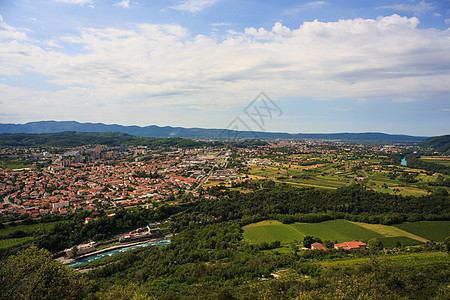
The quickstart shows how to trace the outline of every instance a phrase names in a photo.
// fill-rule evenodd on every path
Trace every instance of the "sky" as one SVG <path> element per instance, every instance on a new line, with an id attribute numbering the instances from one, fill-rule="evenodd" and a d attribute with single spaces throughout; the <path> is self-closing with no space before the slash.
<path id="1" fill-rule="evenodd" d="M 450 0 L 422 1 L 414 0 L 364 1 L 342 0 L 304 1 L 206 0 L 0 0 L 0 123 L 23 123 L 45 120 L 70 121 L 146 126 L 150 125 L 211 128 L 229 128 L 243 130 L 298 133 L 379 132 L 428 136 L 450 134 Z"/>

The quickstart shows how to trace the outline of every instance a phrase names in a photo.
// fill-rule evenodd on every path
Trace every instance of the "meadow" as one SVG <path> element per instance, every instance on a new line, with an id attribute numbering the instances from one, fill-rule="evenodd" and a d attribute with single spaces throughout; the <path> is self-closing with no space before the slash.
<path id="1" fill-rule="evenodd" d="M 396 247 L 399 242 L 403 246 L 422 244 L 428 241 L 429 236 L 420 235 L 416 232 L 411 232 L 406 229 L 397 226 L 392 226 L 354 222 L 340 219 L 316 223 L 304 223 L 298 222 L 290 224 L 283 224 L 280 222 L 272 220 L 251 224 L 244 227 L 244 238 L 251 243 L 256 243 L 280 241 L 283 246 L 293 242 L 297 244 L 302 241 L 304 236 L 308 235 L 320 238 L 322 241 L 327 240 L 334 242 L 363 241 L 367 241 L 372 238 L 376 238 L 380 239 L 385 247 L 390 248 Z M 432 221 L 424 226 L 429 228 L 426 232 L 433 232 L 439 227 L 442 237 L 450 221 L 443 223 L 440 221 Z"/>
<path id="2" fill-rule="evenodd" d="M 16 238 L 4 239 L 0 240 L 0 250 L 8 249 L 22 245 L 33 239 L 32 237 L 23 237 L 21 238 Z"/>
<path id="3" fill-rule="evenodd" d="M 299 232 L 293 228 L 280 222 L 276 221 L 265 221 L 249 225 L 244 228 L 244 237 L 252 243 L 257 243 L 266 242 L 270 243 L 275 241 L 279 241 L 283 244 L 286 244 L 295 240 L 299 241 L 303 240 L 304 235 Z"/>
<path id="4" fill-rule="evenodd" d="M 446 238 L 450 236 L 450 221 L 422 221 L 418 222 L 407 222 L 400 224 L 394 226 L 401 229 L 431 240 L 439 242 L 443 242 Z"/>
<path id="5" fill-rule="evenodd" d="M 333 220 L 317 223 L 301 223 L 297 222 L 290 225 L 305 235 L 308 235 L 321 238 L 323 240 L 327 240 L 341 242 L 346 242 L 350 241 L 357 240 L 361 241 L 366 240 L 373 238 L 380 238 L 384 236 L 376 232 L 342 219 L 337 220 Z"/>

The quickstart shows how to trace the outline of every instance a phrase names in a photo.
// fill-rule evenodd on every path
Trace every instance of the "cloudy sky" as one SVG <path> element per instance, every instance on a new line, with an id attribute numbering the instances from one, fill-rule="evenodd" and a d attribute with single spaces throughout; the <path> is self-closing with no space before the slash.
<path id="1" fill-rule="evenodd" d="M 0 123 L 22 123 L 41 120 L 69 120 L 143 126 L 149 125 L 215 128 L 226 128 L 237 116 L 252 130 L 259 130 L 243 111 L 262 90 L 280 110 L 275 115 L 260 107 L 260 113 L 266 117 L 262 130 L 297 133 L 326 132 L 380 132 L 430 136 L 450 133 L 450 0 L 423 1 L 415 0 L 327 0 L 321 1 L 192 0 L 0 0 Z"/>

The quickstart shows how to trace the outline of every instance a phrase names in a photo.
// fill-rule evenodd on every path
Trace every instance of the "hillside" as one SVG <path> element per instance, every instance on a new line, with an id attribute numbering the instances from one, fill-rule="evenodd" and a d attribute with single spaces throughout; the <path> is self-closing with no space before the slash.
<path id="1" fill-rule="evenodd" d="M 434 148 L 436 151 L 443 152 L 450 152 L 450 135 L 442 135 L 444 136 L 431 137 L 426 139 L 419 143 L 419 145 L 426 147 Z"/>
<path id="2" fill-rule="evenodd" d="M 420 142 L 427 137 L 403 135 L 394 135 L 374 132 L 364 133 L 298 133 L 294 134 L 277 132 L 247 131 L 238 131 L 223 129 L 188 128 L 167 126 L 161 127 L 154 125 L 142 127 L 138 126 L 125 126 L 114 124 L 110 125 L 99 123 L 81 123 L 73 121 L 41 121 L 22 124 L 0 124 L 0 133 L 55 133 L 68 131 L 83 132 L 120 132 L 138 136 L 149 137 L 171 137 L 194 138 L 207 138 L 218 139 L 239 138 L 252 139 L 256 138 L 265 139 L 322 139 L 333 140 L 356 141 L 404 142 Z"/>
<path id="3" fill-rule="evenodd" d="M 83 145 L 100 144 L 113 147 L 122 145 L 137 146 L 139 145 L 151 147 L 201 147 L 205 143 L 181 138 L 161 138 L 141 137 L 123 133 L 113 132 L 104 133 L 82 132 L 80 133 L 69 131 L 70 132 L 34 134 L 26 134 L 22 133 L 14 134 L 0 134 L 0 146 L 19 147 L 74 147 Z"/>

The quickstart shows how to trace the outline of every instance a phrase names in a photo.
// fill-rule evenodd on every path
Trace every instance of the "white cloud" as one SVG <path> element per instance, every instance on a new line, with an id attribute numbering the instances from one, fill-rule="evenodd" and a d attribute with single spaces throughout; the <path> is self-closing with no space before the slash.
<path id="1" fill-rule="evenodd" d="M 262 90 L 268 92 L 273 99 L 297 97 L 319 99 L 367 99 L 388 98 L 402 101 L 411 95 L 416 99 L 425 99 L 450 94 L 450 31 L 418 28 L 419 19 L 393 15 L 376 19 L 353 19 L 334 22 L 305 22 L 300 27 L 292 29 L 277 23 L 271 28 L 248 28 L 241 32 L 231 32 L 221 39 L 204 35 L 192 35 L 184 27 L 174 24 L 159 25 L 139 24 L 130 29 L 108 28 L 85 28 L 73 36 L 55 37 L 45 43 L 39 43 L 28 38 L 24 32 L 6 24 L 0 18 L 0 73 L 6 76 L 32 73 L 48 79 L 46 84 L 55 84 L 52 90 L 24 88 L 3 82 L 9 92 L 0 94 L 0 111 L 11 113 L 52 113 L 59 116 L 75 115 L 88 116 L 102 115 L 113 123 L 125 119 L 120 114 L 134 115 L 144 124 L 155 123 L 146 119 L 145 112 L 152 112 L 155 106 L 168 105 L 202 111 L 222 110 L 244 105 Z M 23 99 L 19 102 L 11 100 L 18 95 Z M 54 49 L 45 49 L 46 45 L 53 45 Z M 63 47 L 70 42 L 70 51 Z"/>
<path id="2" fill-rule="evenodd" d="M 93 0 L 54 0 L 55 2 L 71 4 L 75 4 L 83 6 L 83 5 L 88 4 L 92 4 Z"/>
<path id="3" fill-rule="evenodd" d="M 284 13 L 289 15 L 298 13 L 301 11 L 316 9 L 321 7 L 326 4 L 325 1 L 312 1 L 301 5 L 297 6 L 293 8 L 287 9 L 284 12 Z"/>
<path id="4" fill-rule="evenodd" d="M 206 8 L 211 6 L 218 2 L 220 0 L 184 0 L 179 3 L 179 4 L 174 6 L 170 6 L 169 8 L 177 10 L 186 11 L 188 11 L 195 14 L 201 12 Z"/>
<path id="5" fill-rule="evenodd" d="M 311 8 L 314 9 L 322 6 L 326 3 L 323 1 L 310 1 L 312 2 L 308 2 L 303 5 L 302 4 L 302 8 L 307 9 Z"/>
<path id="6" fill-rule="evenodd" d="M 231 23 L 226 22 L 222 22 L 220 23 L 216 23 L 210 24 L 213 26 L 230 26 L 233 24 Z"/>
<path id="7" fill-rule="evenodd" d="M 428 3 L 424 1 L 419 2 L 421 3 L 415 4 L 409 4 L 405 3 L 399 4 L 390 5 L 377 7 L 377 9 L 390 9 L 408 12 L 412 12 L 416 14 L 416 15 L 420 15 L 426 13 L 426 12 L 434 10 L 434 4 L 432 3 Z"/>
<path id="8" fill-rule="evenodd" d="M 26 33 L 22 32 L 11 26 L 5 23 L 2 16 L 0 14 L 0 40 L 8 39 L 13 40 L 25 40 L 27 37 Z"/>
<path id="9" fill-rule="evenodd" d="M 119 2 L 114 5 L 125 8 L 130 8 L 130 0 L 123 0 Z"/>

